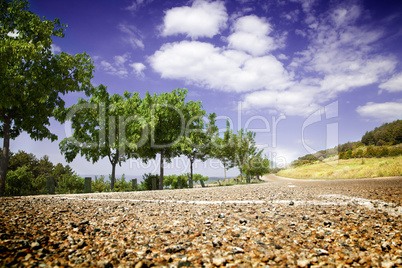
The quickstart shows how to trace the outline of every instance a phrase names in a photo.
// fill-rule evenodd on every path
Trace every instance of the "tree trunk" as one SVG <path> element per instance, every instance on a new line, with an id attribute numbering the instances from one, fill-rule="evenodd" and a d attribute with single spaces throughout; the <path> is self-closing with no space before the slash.
<path id="1" fill-rule="evenodd" d="M 243 182 L 242 168 L 243 170 L 242 166 L 239 165 L 240 176 L 241 178 L 241 182 Z"/>
<path id="2" fill-rule="evenodd" d="M 10 118 L 6 117 L 4 122 L 3 129 L 4 133 L 3 138 L 3 146 L 1 162 L 0 167 L 0 194 L 1 196 L 5 194 L 5 187 L 7 171 L 8 167 L 9 157 L 10 134 L 11 122 Z"/>
<path id="3" fill-rule="evenodd" d="M 160 155 L 161 156 L 160 161 L 160 173 L 159 186 L 159 190 L 163 190 L 164 184 L 163 186 L 164 167 L 163 162 L 164 164 L 164 150 L 161 150 Z"/>
<path id="4" fill-rule="evenodd" d="M 120 155 L 119 153 L 119 149 L 116 149 L 116 154 L 115 154 L 113 159 L 112 160 L 109 154 L 109 159 L 112 165 L 112 170 L 111 181 L 111 185 L 110 187 L 112 192 L 114 190 L 115 180 L 115 176 L 116 164 L 118 163 Z"/>
<path id="5" fill-rule="evenodd" d="M 226 172 L 226 162 L 223 162 L 224 169 L 224 173 L 225 181 L 227 179 Z"/>
<path id="6" fill-rule="evenodd" d="M 193 188 L 193 164 L 194 160 L 191 156 L 190 159 L 190 175 L 189 188 Z"/>
<path id="7" fill-rule="evenodd" d="M 110 188 L 112 192 L 114 190 L 115 180 L 115 174 L 116 164 L 118 164 L 114 162 L 113 164 L 112 162 L 112 169 L 111 180 L 111 184 Z"/>

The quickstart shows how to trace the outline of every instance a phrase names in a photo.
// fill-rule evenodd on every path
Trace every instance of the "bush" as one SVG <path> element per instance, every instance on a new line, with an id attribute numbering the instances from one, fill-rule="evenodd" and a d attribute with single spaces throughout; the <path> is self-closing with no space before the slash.
<path id="1" fill-rule="evenodd" d="M 152 190 L 152 179 L 155 178 L 157 183 L 156 182 L 156 187 L 158 190 L 159 175 L 154 175 L 150 173 L 143 175 L 143 180 L 139 186 L 140 190 Z"/>
<path id="2" fill-rule="evenodd" d="M 33 173 L 29 171 L 27 166 L 21 166 L 23 167 L 19 167 L 14 171 L 9 171 L 6 178 L 6 186 L 5 191 L 6 195 L 27 195 L 31 194 L 32 190 L 32 183 L 31 183 L 34 178 Z"/>
<path id="3" fill-rule="evenodd" d="M 31 194 L 46 194 L 47 192 L 47 179 L 42 175 L 41 175 L 37 177 L 32 179 L 32 190 Z"/>
<path id="4" fill-rule="evenodd" d="M 402 155 L 402 148 L 400 147 L 392 147 L 394 148 L 390 148 L 389 151 L 389 156 L 395 156 Z"/>
<path id="5" fill-rule="evenodd" d="M 132 190 L 132 187 L 131 182 L 127 182 L 125 178 L 125 177 L 124 173 L 120 179 L 116 178 L 116 181 L 114 187 L 114 191 L 120 192 L 124 192 Z"/>
<path id="6" fill-rule="evenodd" d="M 375 157 L 376 155 L 376 150 L 375 150 L 374 146 L 370 145 L 371 146 L 368 146 L 364 154 L 364 157 L 368 158 Z"/>
<path id="7" fill-rule="evenodd" d="M 91 187 L 93 192 L 105 192 L 110 191 L 110 181 L 105 181 L 105 177 L 106 176 L 102 175 L 98 178 L 96 175 L 94 181 L 92 181 L 92 183 Z"/>
<path id="8" fill-rule="evenodd" d="M 384 157 L 389 156 L 389 150 L 387 146 L 383 146 L 379 148 L 378 148 L 376 157 Z"/>
<path id="9" fill-rule="evenodd" d="M 59 193 L 83 193 L 84 191 L 85 179 L 80 177 L 77 175 L 62 175 L 58 182 L 58 186 L 56 188 L 56 192 Z"/>
<path id="10" fill-rule="evenodd" d="M 362 149 L 358 149 L 352 153 L 352 158 L 362 158 L 364 154 L 363 150 Z"/>

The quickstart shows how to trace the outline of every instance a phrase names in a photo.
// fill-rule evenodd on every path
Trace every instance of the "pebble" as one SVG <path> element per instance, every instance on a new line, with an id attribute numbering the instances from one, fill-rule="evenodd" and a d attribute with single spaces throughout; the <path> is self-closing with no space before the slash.
<path id="1" fill-rule="evenodd" d="M 289 187 L 286 179 L 272 180 L 268 183 L 225 187 L 139 192 L 86 194 L 54 196 L 31 196 L 0 199 L 0 267 L 18 266 L 45 267 L 149 267 L 153 266 L 170 267 L 209 267 L 213 266 L 240 267 L 296 267 L 340 267 L 344 266 L 385 267 L 398 267 L 402 265 L 402 178 L 386 179 L 327 181 L 315 182 L 291 181 L 296 187 Z"/>

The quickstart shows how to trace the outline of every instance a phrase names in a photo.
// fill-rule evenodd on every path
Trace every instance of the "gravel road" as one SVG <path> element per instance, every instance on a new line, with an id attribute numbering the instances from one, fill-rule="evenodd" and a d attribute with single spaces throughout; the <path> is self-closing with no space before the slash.
<path id="1" fill-rule="evenodd" d="M 213 267 L 217 266 L 240 267 L 286 266 L 293 267 L 402 267 L 402 177 L 371 179 L 326 181 L 302 181 L 282 178 L 271 175 L 265 177 L 266 183 L 250 185 L 147 192 L 109 193 L 1 198 L 0 231 L 0 266 L 28 266 L 53 267 L 57 266 L 136 267 L 162 266 L 169 267 Z"/>

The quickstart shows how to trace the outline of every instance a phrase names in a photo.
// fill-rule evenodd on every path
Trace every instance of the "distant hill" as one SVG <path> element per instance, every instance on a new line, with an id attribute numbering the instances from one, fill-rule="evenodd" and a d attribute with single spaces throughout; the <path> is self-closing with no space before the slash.
<path id="1" fill-rule="evenodd" d="M 290 164 L 294 167 L 300 166 L 329 158 L 349 159 L 350 158 L 375 157 L 396 156 L 402 154 L 402 120 L 397 120 L 390 123 L 386 123 L 378 127 L 371 131 L 367 131 L 362 137 L 361 141 L 349 142 L 342 144 L 330 149 L 320 151 L 314 154 L 308 154 L 299 158 Z"/>

